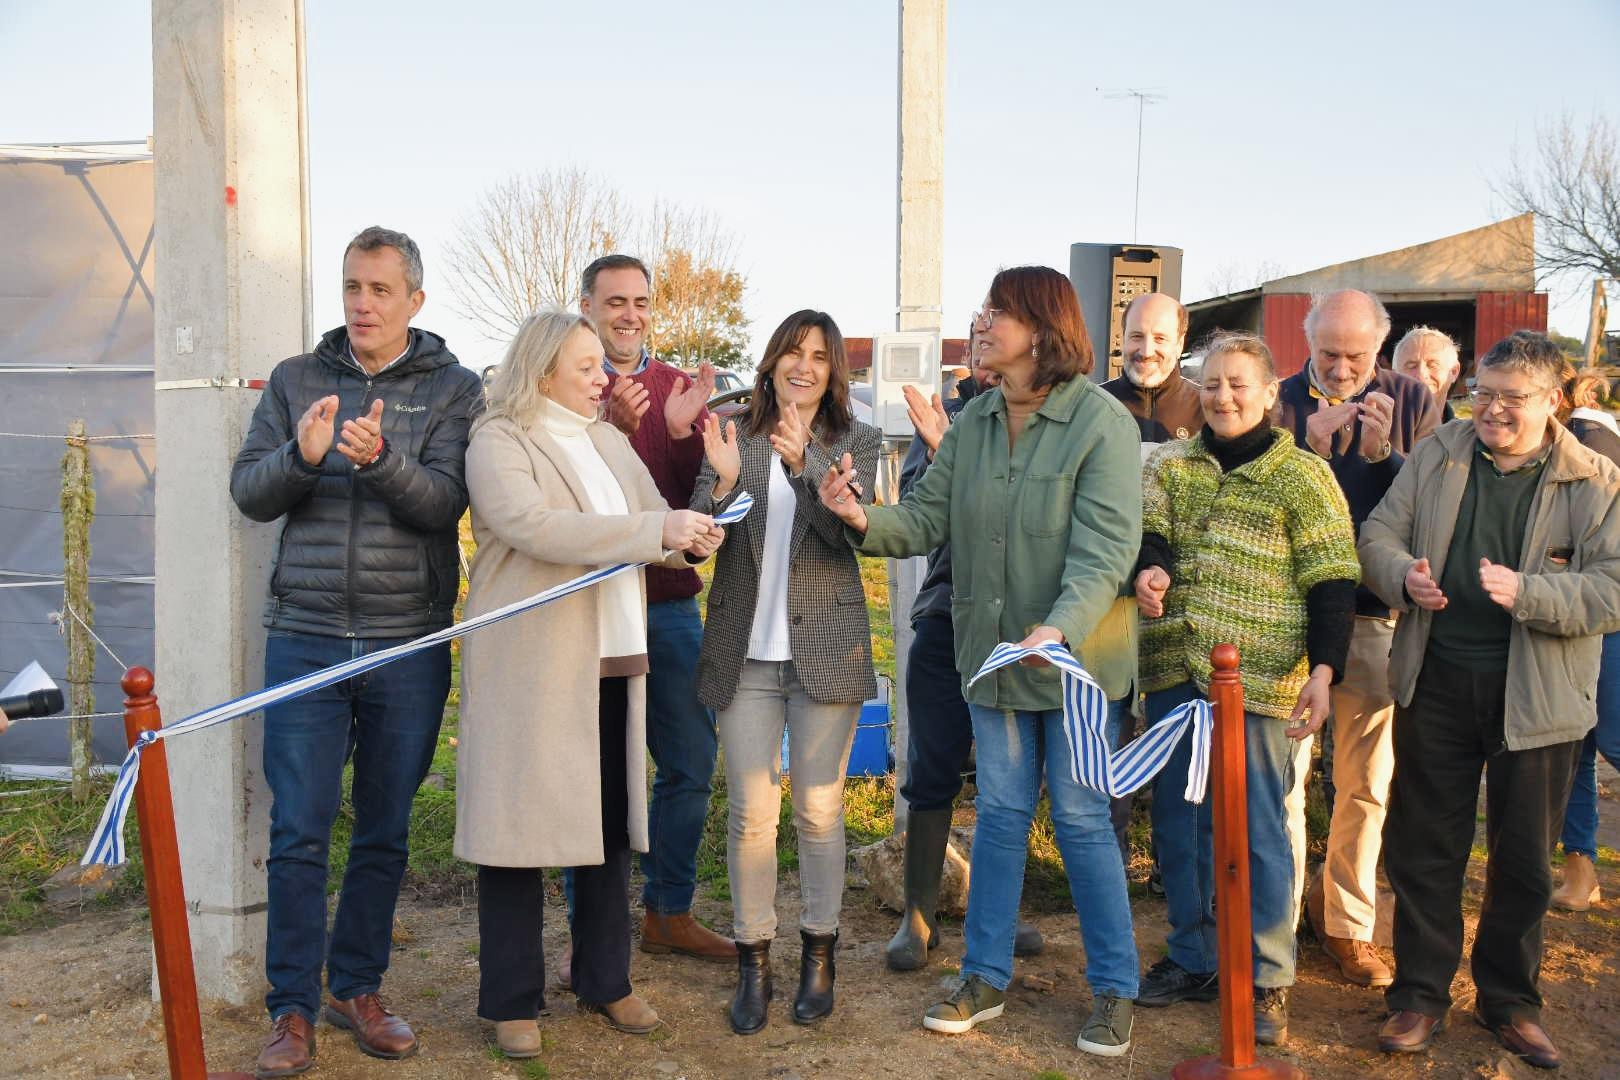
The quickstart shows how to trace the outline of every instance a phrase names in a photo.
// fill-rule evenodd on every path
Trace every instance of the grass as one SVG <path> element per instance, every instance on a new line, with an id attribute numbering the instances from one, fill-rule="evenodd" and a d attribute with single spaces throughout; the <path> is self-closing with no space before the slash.
<path id="1" fill-rule="evenodd" d="M 13 791 L 22 793 L 0 800 L 0 936 L 9 936 L 49 921 L 44 883 L 61 869 L 77 862 L 99 817 L 112 786 L 112 776 L 95 778 L 88 800 L 74 804 L 68 786 L 34 781 L 0 783 L 0 792 Z M 134 814 L 130 814 L 124 837 L 131 864 L 120 883 L 91 902 L 98 906 L 116 906 L 141 893 L 141 856 Z"/>

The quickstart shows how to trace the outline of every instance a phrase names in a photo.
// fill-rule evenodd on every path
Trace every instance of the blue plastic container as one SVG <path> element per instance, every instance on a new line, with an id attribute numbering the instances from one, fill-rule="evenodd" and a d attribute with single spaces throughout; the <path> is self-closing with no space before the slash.
<path id="1" fill-rule="evenodd" d="M 889 680 L 884 677 L 878 677 L 878 696 L 862 704 L 847 769 L 847 776 L 883 776 L 893 771 L 894 761 L 890 746 L 889 732 L 891 726 L 889 702 Z M 789 750 L 789 734 L 785 729 L 781 751 L 781 765 L 783 773 L 790 773 Z"/>

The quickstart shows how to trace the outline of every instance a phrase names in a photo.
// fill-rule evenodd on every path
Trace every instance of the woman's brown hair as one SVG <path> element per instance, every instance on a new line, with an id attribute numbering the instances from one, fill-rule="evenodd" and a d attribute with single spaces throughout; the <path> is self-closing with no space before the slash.
<path id="1" fill-rule="evenodd" d="M 1003 269 L 994 276 L 989 291 L 989 306 L 1007 313 L 1029 327 L 1034 335 L 1036 366 L 1032 389 L 1039 389 L 1089 374 L 1093 366 L 1092 347 L 1077 294 L 1067 277 L 1052 268 L 1039 266 L 1021 266 Z"/>
<path id="2" fill-rule="evenodd" d="M 751 435 L 769 433 L 778 418 L 778 407 L 773 380 L 774 369 L 783 357 L 801 345 L 811 328 L 821 328 L 826 341 L 828 368 L 828 383 L 812 425 L 812 434 L 817 435 L 826 443 L 835 442 L 849 431 L 852 421 L 849 399 L 849 366 L 843 337 L 835 321 L 827 313 L 805 308 L 790 315 L 773 331 L 757 369 L 756 378 L 749 404 L 746 430 Z"/>

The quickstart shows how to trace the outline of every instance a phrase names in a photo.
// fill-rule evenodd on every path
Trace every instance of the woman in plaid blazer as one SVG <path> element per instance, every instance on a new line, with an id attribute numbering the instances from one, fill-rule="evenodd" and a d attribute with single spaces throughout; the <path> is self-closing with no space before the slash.
<path id="1" fill-rule="evenodd" d="M 870 491 L 880 440 L 879 431 L 852 418 L 848 396 L 848 366 L 841 332 L 829 315 L 808 309 L 791 315 L 774 331 L 758 369 L 751 403 L 739 424 L 709 418 L 704 433 L 706 457 L 690 506 L 705 513 L 719 513 L 743 490 L 756 501 L 749 516 L 732 528 L 718 554 L 698 668 L 698 695 L 717 715 L 729 791 L 728 867 L 739 956 L 739 981 L 729 1014 L 734 1031 L 748 1035 L 764 1028 L 772 989 L 768 950 L 775 933 L 776 838 L 780 807 L 780 750 L 785 726 L 789 740 L 803 905 L 801 978 L 792 1018 L 807 1025 L 823 1018 L 833 1009 L 834 959 L 845 867 L 842 789 L 860 704 L 875 694 L 869 623 L 858 565 L 839 520 L 819 503 L 816 480 L 847 453 Z"/>

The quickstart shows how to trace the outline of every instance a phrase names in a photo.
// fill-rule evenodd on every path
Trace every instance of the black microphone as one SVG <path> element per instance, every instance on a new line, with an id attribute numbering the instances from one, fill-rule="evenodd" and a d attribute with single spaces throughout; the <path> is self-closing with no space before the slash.
<path id="1" fill-rule="evenodd" d="M 0 708 L 10 720 L 50 716 L 61 712 L 65 706 L 64 696 L 60 688 L 53 687 L 48 689 L 37 690 L 23 694 L 0 698 Z"/>

